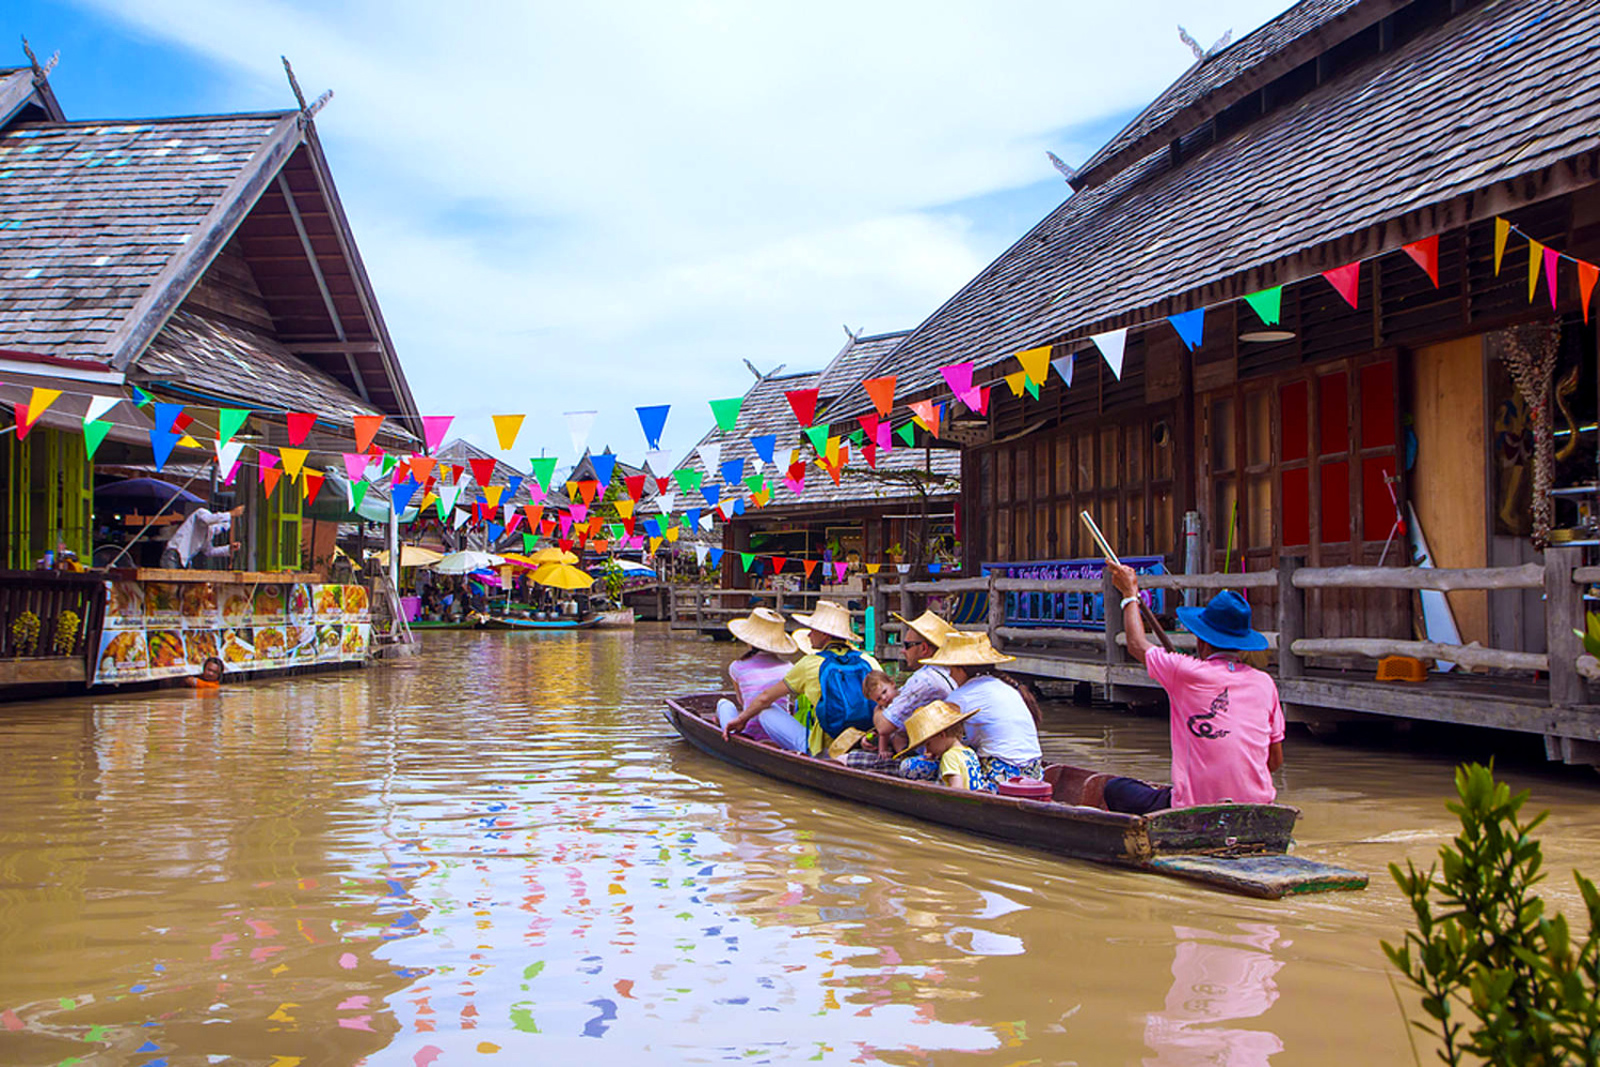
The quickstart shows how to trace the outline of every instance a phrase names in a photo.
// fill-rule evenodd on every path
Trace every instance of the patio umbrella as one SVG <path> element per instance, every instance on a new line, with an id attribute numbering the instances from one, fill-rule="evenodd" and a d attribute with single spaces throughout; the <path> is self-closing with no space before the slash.
<path id="1" fill-rule="evenodd" d="M 443 555 L 435 551 L 418 546 L 410 545 L 401 545 L 400 562 L 400 567 L 426 567 L 439 562 L 444 559 Z M 381 565 L 386 568 L 389 564 L 389 552 L 385 550 L 377 553 L 377 557 Z"/>
<path id="2" fill-rule="evenodd" d="M 540 549 L 527 558 L 536 565 L 542 565 L 548 563 L 561 563 L 574 564 L 578 562 L 577 556 L 554 545 L 550 545 Z"/>
<path id="3" fill-rule="evenodd" d="M 613 563 L 622 570 L 625 576 L 649 576 L 654 577 L 656 573 L 655 569 L 635 561 L 619 558 L 606 562 L 602 562 L 589 570 L 604 572 L 609 563 Z"/>
<path id="4" fill-rule="evenodd" d="M 173 483 L 158 479 L 145 477 L 128 479 L 97 487 L 94 492 L 97 503 L 107 505 L 116 510 L 134 511 L 147 506 L 156 514 L 165 506 L 167 510 L 178 511 L 190 506 L 197 506 L 203 503 L 201 498 Z"/>
<path id="5" fill-rule="evenodd" d="M 449 574 L 465 574 L 482 569 L 500 566 L 505 562 L 501 556 L 479 551 L 466 550 L 451 553 L 442 557 L 432 568 L 438 573 Z"/>
<path id="6" fill-rule="evenodd" d="M 589 589 L 594 583 L 594 578 L 581 570 L 567 563 L 549 563 L 536 570 L 532 576 L 532 580 L 542 585 L 565 590 Z"/>

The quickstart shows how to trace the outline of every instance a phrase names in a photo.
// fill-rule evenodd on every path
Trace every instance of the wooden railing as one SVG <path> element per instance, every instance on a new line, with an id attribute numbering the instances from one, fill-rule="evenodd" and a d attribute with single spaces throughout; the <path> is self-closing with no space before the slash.
<path id="1" fill-rule="evenodd" d="M 98 642 L 105 608 L 105 585 L 102 577 L 84 573 L 24 570 L 0 570 L 0 669 L 0 684 L 87 679 Z M 22 631 L 34 629 L 31 625 L 17 625 L 29 614 L 39 622 L 31 640 Z M 71 611 L 79 621 L 69 634 L 65 628 L 64 616 Z M 72 669 L 63 674 L 63 665 Z"/>
<path id="2" fill-rule="evenodd" d="M 839 602 L 857 598 L 862 594 L 820 593 L 813 591 L 757 589 L 726 589 L 703 586 L 672 586 L 670 596 L 670 628 L 707 632 L 724 628 L 728 620 L 748 615 L 754 607 L 763 606 L 770 607 L 784 614 L 812 609 L 820 598 Z M 859 623 L 866 618 L 864 609 L 850 609 L 851 617 Z"/>

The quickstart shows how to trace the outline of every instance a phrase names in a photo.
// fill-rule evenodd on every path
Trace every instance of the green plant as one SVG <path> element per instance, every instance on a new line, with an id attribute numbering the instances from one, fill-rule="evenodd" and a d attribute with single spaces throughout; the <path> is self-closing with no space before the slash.
<path id="1" fill-rule="evenodd" d="M 25 611 L 14 620 L 11 627 L 12 640 L 17 651 L 23 655 L 31 654 L 37 645 L 41 626 L 39 616 L 31 611 Z"/>
<path id="2" fill-rule="evenodd" d="M 76 641 L 81 620 L 78 614 L 70 610 L 63 611 L 57 619 L 52 644 L 55 652 L 62 655 L 70 653 Z"/>
<path id="3" fill-rule="evenodd" d="M 1493 1064 L 1540 1065 L 1572 1063 L 1600 1064 L 1600 899 L 1593 883 L 1578 873 L 1575 877 L 1587 911 L 1588 929 L 1581 947 L 1575 946 L 1567 919 L 1559 913 L 1548 915 L 1535 887 L 1544 880 L 1542 849 L 1534 834 L 1548 813 L 1523 820 L 1520 813 L 1529 796 L 1496 780 L 1490 767 L 1470 763 L 1456 769 L 1455 782 L 1459 802 L 1446 805 L 1461 821 L 1461 833 L 1440 850 L 1440 862 L 1422 873 L 1411 863 L 1390 866 L 1391 875 L 1410 902 L 1418 926 L 1398 946 L 1383 942 L 1388 958 L 1422 994 L 1422 1007 L 1429 1018 L 1412 1024 L 1441 1040 L 1440 1060 L 1459 1065 L 1468 1055 Z"/>
<path id="4" fill-rule="evenodd" d="M 620 601 L 625 582 L 625 573 L 618 563 L 613 559 L 608 559 L 603 570 L 604 587 L 608 597 L 614 601 Z"/>

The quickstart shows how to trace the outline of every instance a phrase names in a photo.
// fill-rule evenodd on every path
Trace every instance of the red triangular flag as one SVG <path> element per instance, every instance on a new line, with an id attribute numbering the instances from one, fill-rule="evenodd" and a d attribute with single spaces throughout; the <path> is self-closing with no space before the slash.
<path id="1" fill-rule="evenodd" d="M 299 446 L 306 438 L 316 422 L 316 415 L 311 413 L 295 412 L 287 412 L 286 417 L 287 431 L 290 445 Z"/>
<path id="2" fill-rule="evenodd" d="M 861 451 L 871 469 L 876 469 L 876 464 L 877 446 L 870 441 L 862 445 Z"/>
<path id="3" fill-rule="evenodd" d="M 627 493 L 633 501 L 638 502 L 642 496 L 646 479 L 645 475 L 628 476 L 624 480 Z"/>
<path id="4" fill-rule="evenodd" d="M 1402 246 L 1402 250 L 1425 271 L 1436 288 L 1439 284 L 1438 266 L 1439 250 L 1439 236 L 1435 235 Z"/>
<path id="5" fill-rule="evenodd" d="M 1585 323 L 1589 322 L 1589 310 L 1592 294 L 1595 288 L 1597 279 L 1600 279 L 1600 267 L 1582 260 L 1577 260 L 1578 273 L 1582 310 Z"/>
<path id="6" fill-rule="evenodd" d="M 549 519 L 542 519 L 539 524 L 539 529 L 541 536 L 548 537 L 552 535 L 557 525 L 555 520 Z"/>
<path id="7" fill-rule="evenodd" d="M 631 537 L 634 533 L 636 518 L 631 515 L 623 519 L 623 524 L 627 534 Z"/>
<path id="8" fill-rule="evenodd" d="M 303 476 L 302 485 L 306 503 L 313 504 L 325 480 L 324 475 L 307 471 Z"/>
<path id="9" fill-rule="evenodd" d="M 803 563 L 804 571 L 807 578 L 811 576 L 819 561 L 813 560 L 804 560 Z"/>
<path id="10" fill-rule="evenodd" d="M 381 427 L 384 417 L 380 415 L 362 415 L 353 417 L 354 430 L 356 445 L 356 452 L 365 453 L 370 451 L 374 437 Z"/>
<path id="11" fill-rule="evenodd" d="M 977 400 L 977 405 L 973 409 L 978 415 L 986 415 L 989 401 L 991 388 L 987 385 L 975 390 L 976 396 L 972 398 Z"/>
<path id="12" fill-rule="evenodd" d="M 818 399 L 819 390 L 814 388 L 786 391 L 785 396 L 788 401 L 795 416 L 803 428 L 811 426 L 814 420 L 816 404 Z"/>
<path id="13" fill-rule="evenodd" d="M 471 458 L 468 462 L 475 480 L 482 488 L 490 485 L 493 479 L 496 461 L 492 458 Z"/>
<path id="14" fill-rule="evenodd" d="M 569 551 L 573 545 L 573 541 L 569 539 L 561 539 L 558 543 L 562 551 Z"/>
<path id="15" fill-rule="evenodd" d="M 831 464 L 824 463 L 824 468 L 830 476 L 835 485 L 839 485 L 843 465 L 839 463 Z"/>
<path id="16" fill-rule="evenodd" d="M 874 403 L 880 417 L 887 417 L 892 409 L 896 383 L 896 377 L 892 375 L 863 381 L 863 386 Z"/>
<path id="17" fill-rule="evenodd" d="M 778 556 L 774 556 L 771 560 L 774 574 L 781 572 L 784 566 L 787 561 L 787 557 Z"/>
<path id="18" fill-rule="evenodd" d="M 1322 276 L 1330 283 L 1352 308 L 1359 308 L 1359 278 L 1360 262 L 1358 261 L 1322 272 Z"/>
<path id="19" fill-rule="evenodd" d="M 877 440 L 880 417 L 875 412 L 861 415 L 859 421 L 861 428 L 869 440 Z"/>
<path id="20" fill-rule="evenodd" d="M 663 494 L 668 493 L 672 478 L 670 476 L 666 477 L 659 477 L 655 478 L 657 489 L 659 494 Z"/>
<path id="21" fill-rule="evenodd" d="M 458 464 L 452 464 L 450 468 L 451 470 L 451 476 L 450 481 L 453 483 L 459 481 L 465 468 Z"/>
<path id="22" fill-rule="evenodd" d="M 172 429 L 175 432 L 182 434 L 194 421 L 193 417 L 186 412 L 182 412 L 175 418 Z"/>
<path id="23" fill-rule="evenodd" d="M 16 436 L 19 441 L 25 439 L 32 427 L 27 417 L 28 406 L 25 402 L 18 401 L 14 403 L 14 418 L 16 430 Z"/>

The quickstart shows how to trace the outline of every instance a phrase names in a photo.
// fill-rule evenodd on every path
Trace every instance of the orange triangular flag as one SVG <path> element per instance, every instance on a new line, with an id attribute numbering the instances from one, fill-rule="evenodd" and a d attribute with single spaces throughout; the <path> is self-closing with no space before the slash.
<path id="1" fill-rule="evenodd" d="M 581 496 L 586 504 L 592 504 L 595 498 L 599 485 L 597 481 L 592 479 L 586 479 L 578 484 L 578 488 Z"/>
<path id="2" fill-rule="evenodd" d="M 917 402 L 910 405 L 916 421 L 935 437 L 939 437 L 939 409 L 932 399 Z"/>
<path id="3" fill-rule="evenodd" d="M 887 417 L 892 409 L 896 383 L 896 377 L 892 375 L 865 380 L 862 385 L 874 403 L 880 416 Z"/>
<path id="4" fill-rule="evenodd" d="M 365 453 L 369 452 L 376 434 L 380 429 L 384 419 L 383 415 L 360 415 L 353 417 L 354 431 L 357 453 Z"/>
<path id="5" fill-rule="evenodd" d="M 1545 246 L 1541 243 L 1530 239 L 1529 244 L 1528 291 L 1528 299 L 1530 303 L 1534 300 L 1537 290 L 1542 259 Z"/>
<path id="6" fill-rule="evenodd" d="M 1595 288 L 1597 279 L 1600 279 L 1600 267 L 1582 260 L 1577 260 L 1578 275 L 1583 316 L 1586 323 L 1589 319 L 1589 310 L 1592 294 Z"/>
<path id="7" fill-rule="evenodd" d="M 803 560 L 804 571 L 807 578 L 811 576 L 818 564 L 818 560 Z"/>
<path id="8" fill-rule="evenodd" d="M 410 457 L 409 464 L 415 479 L 419 482 L 426 482 L 432 474 L 437 461 L 434 457 L 423 455 L 414 455 Z"/>
<path id="9" fill-rule="evenodd" d="M 500 447 L 504 452 L 512 450 L 526 415 L 516 414 L 491 416 Z"/>
<path id="10" fill-rule="evenodd" d="M 1510 225 L 1507 220 L 1496 217 L 1495 222 L 1493 263 L 1495 273 L 1497 276 L 1501 268 L 1504 252 L 1510 232 Z"/>
<path id="11" fill-rule="evenodd" d="M 261 480 L 265 487 L 266 497 L 270 499 L 278 484 L 283 472 L 279 468 L 274 467 L 260 471 Z"/>
<path id="12" fill-rule="evenodd" d="M 1439 284 L 1438 264 L 1439 254 L 1439 235 L 1434 235 L 1402 246 L 1402 250 L 1420 267 L 1425 271 L 1436 288 Z"/>

